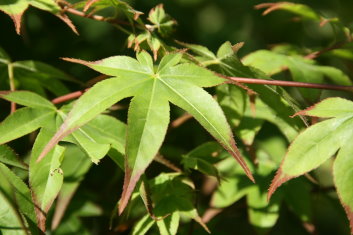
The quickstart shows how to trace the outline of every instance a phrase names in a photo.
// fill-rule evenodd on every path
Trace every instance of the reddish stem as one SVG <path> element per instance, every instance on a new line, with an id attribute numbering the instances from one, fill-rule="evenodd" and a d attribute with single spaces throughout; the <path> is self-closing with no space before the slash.
<path id="1" fill-rule="evenodd" d="M 86 90 L 82 91 L 78 91 L 67 94 L 63 96 L 58 97 L 52 100 L 53 105 L 54 104 L 57 104 L 65 102 L 69 100 L 70 100 L 80 97 L 84 92 L 88 90 L 87 88 Z"/>
<path id="2" fill-rule="evenodd" d="M 274 85 L 278 86 L 299 87 L 306 88 L 325 89 L 332 90 L 349 91 L 353 91 L 353 86 L 343 86 L 339 85 L 323 84 L 309 83 L 301 82 L 289 81 L 271 80 L 252 78 L 232 77 L 221 76 L 224 78 L 235 82 L 250 84 Z"/>

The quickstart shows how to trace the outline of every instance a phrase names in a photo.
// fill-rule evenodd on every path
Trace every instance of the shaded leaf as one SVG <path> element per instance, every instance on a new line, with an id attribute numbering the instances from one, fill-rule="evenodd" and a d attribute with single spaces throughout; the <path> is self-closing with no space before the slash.
<path id="1" fill-rule="evenodd" d="M 86 154 L 80 150 L 77 146 L 71 145 L 66 145 L 65 156 L 62 162 L 61 167 L 64 173 L 64 181 L 61 189 L 58 196 L 55 206 L 55 211 L 52 222 L 51 226 L 53 230 L 57 228 L 74 194 L 79 186 L 85 175 L 91 167 L 92 163 L 86 156 Z"/>
<path id="2" fill-rule="evenodd" d="M 202 221 L 197 211 L 194 207 L 194 199 L 193 190 L 192 190 L 194 186 L 191 182 L 184 178 L 178 173 L 163 173 L 150 181 L 151 196 L 152 200 L 156 205 L 154 209 L 155 215 L 159 217 L 168 215 L 177 212 L 189 218 L 193 219 L 197 222 L 208 232 L 209 232 L 208 228 Z"/>
<path id="3" fill-rule="evenodd" d="M 143 235 L 147 233 L 150 228 L 154 225 L 155 221 L 147 214 L 138 221 L 135 225 L 132 231 L 132 235 Z"/>
<path id="4" fill-rule="evenodd" d="M 27 221 L 30 231 L 34 234 L 39 234 L 36 225 L 37 223 L 35 213 L 35 209 L 34 204 L 31 199 L 31 193 L 29 189 L 25 183 L 8 168 L 4 164 L 0 163 L 0 174 L 1 178 L 0 183 L 0 191 L 1 201 L 5 200 L 6 202 L 0 204 L 0 208 L 3 209 L 7 208 L 11 211 L 1 215 L 0 218 L 0 223 L 5 222 L 2 220 L 10 217 L 12 219 L 10 221 L 6 220 L 7 224 L 2 224 L 6 227 L 10 226 L 8 227 L 19 225 L 21 227 L 25 226 L 23 218 Z M 20 234 L 29 234 L 24 232 Z M 24 218 L 22 217 L 22 213 L 24 216 Z"/>
<path id="5" fill-rule="evenodd" d="M 0 145 L 0 162 L 1 162 L 8 165 L 17 167 L 23 169 L 27 170 L 28 168 L 28 167 L 25 163 L 21 161 L 13 150 L 9 147 L 5 145 Z"/>

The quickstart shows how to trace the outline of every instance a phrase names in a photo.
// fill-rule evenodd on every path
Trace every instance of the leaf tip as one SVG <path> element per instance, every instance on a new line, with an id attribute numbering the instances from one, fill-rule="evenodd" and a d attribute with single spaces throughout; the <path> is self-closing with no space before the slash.
<path id="1" fill-rule="evenodd" d="M 353 235 L 353 213 L 352 208 L 349 207 L 349 206 L 342 203 L 343 206 L 347 215 L 349 222 L 351 234 Z"/>
<path id="2" fill-rule="evenodd" d="M 232 142 L 232 147 L 231 151 L 228 150 L 229 154 L 230 152 L 231 154 L 241 166 L 245 172 L 245 173 L 250 180 L 254 183 L 255 183 L 255 180 L 249 168 L 243 158 L 242 158 L 240 153 L 234 142 L 233 144 Z"/>
<path id="3" fill-rule="evenodd" d="M 267 201 L 271 201 L 270 200 L 272 196 L 279 186 L 280 186 L 287 181 L 293 177 L 290 177 L 283 174 L 281 167 L 277 172 L 268 190 L 267 199 Z"/>
<path id="4" fill-rule="evenodd" d="M 69 62 L 81 64 L 87 66 L 89 66 L 89 62 L 87 61 L 86 61 L 79 59 L 65 57 L 61 57 L 62 60 Z"/>
<path id="5" fill-rule="evenodd" d="M 21 29 L 21 23 L 22 13 L 19 14 L 11 15 L 11 17 L 15 25 L 15 29 L 17 34 L 20 35 Z"/>
<path id="6" fill-rule="evenodd" d="M 132 170 L 126 167 L 124 181 L 123 190 L 121 198 L 119 204 L 118 211 L 119 215 L 121 215 L 126 207 L 128 203 L 132 193 L 134 189 L 136 184 L 143 172 L 144 171 L 140 171 L 133 175 L 132 174 Z"/>
<path id="7" fill-rule="evenodd" d="M 75 34 L 79 35 L 78 30 L 77 32 L 76 26 L 75 26 L 67 15 L 57 15 L 57 17 L 59 17 L 62 21 L 68 25 Z"/>

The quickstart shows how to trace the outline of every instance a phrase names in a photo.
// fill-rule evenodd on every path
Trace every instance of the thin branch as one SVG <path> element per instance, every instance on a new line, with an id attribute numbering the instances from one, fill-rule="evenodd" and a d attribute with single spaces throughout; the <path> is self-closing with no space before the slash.
<path id="1" fill-rule="evenodd" d="M 78 91 L 67 94 L 63 96 L 58 97 L 52 100 L 53 105 L 54 104 L 57 104 L 65 102 L 79 97 L 84 94 L 84 92 L 88 90 L 87 88 L 86 90 L 82 91 Z"/>
<path id="2" fill-rule="evenodd" d="M 99 15 L 91 14 L 87 14 L 84 12 L 77 10 L 66 5 L 63 9 L 65 11 L 63 12 L 68 12 L 75 15 L 83 17 L 92 19 L 98 21 L 113 23 L 127 25 L 131 25 L 129 22 L 116 19 L 107 18 Z"/>
<path id="3" fill-rule="evenodd" d="M 185 122 L 193 118 L 193 116 L 188 113 L 186 113 L 184 114 L 178 118 L 173 121 L 170 125 L 170 128 L 176 128 L 180 126 Z"/>
<path id="4" fill-rule="evenodd" d="M 322 50 L 311 53 L 305 56 L 304 57 L 304 58 L 309 59 L 314 59 L 325 53 L 335 49 L 338 49 L 342 47 L 348 43 L 349 42 L 340 42 L 338 43 L 337 43 L 329 47 L 322 49 Z"/>
<path id="5" fill-rule="evenodd" d="M 353 90 L 353 86 L 343 86 L 339 85 L 323 84 L 309 83 L 301 82 L 289 81 L 271 80 L 252 78 L 233 77 L 229 77 L 221 75 L 221 77 L 222 77 L 231 81 L 232 82 L 236 82 L 248 84 L 255 84 L 270 85 L 281 86 L 294 87 L 309 88 L 320 89 L 333 90 L 348 91 L 352 92 Z"/>
<path id="6" fill-rule="evenodd" d="M 251 78 L 233 77 L 229 77 L 219 74 L 217 75 L 230 81 L 230 83 L 237 82 L 235 83 L 254 84 L 267 85 L 284 86 L 293 87 L 312 88 L 319 89 L 336 90 L 353 92 L 353 86 L 346 86 L 326 84 L 307 83 L 301 82 L 288 81 L 270 80 Z M 52 100 L 52 103 L 57 104 L 61 103 L 80 97 L 83 93 L 89 89 L 89 88 L 85 90 L 73 92 L 63 96 L 58 97 Z M 171 125 L 172 129 L 180 125 L 184 122 L 191 118 L 187 115 L 180 117 L 180 120 L 176 119 Z"/>
<path id="7" fill-rule="evenodd" d="M 182 172 L 182 170 L 167 159 L 162 156 L 163 155 L 157 154 L 154 159 L 155 161 L 160 163 L 172 170 L 176 172 Z"/>

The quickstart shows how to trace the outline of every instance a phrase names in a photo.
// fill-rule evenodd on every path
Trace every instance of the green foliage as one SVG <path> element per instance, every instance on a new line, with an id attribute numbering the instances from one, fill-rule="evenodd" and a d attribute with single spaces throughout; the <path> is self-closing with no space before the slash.
<path id="1" fill-rule="evenodd" d="M 204 0 L 156 2 L 112 0 L 55 1 L 51 0 L 6 0 L 0 3 L 2 35 L 0 39 L 0 142 L 0 234 L 167 234 L 269 234 L 353 234 L 353 149 L 351 145 L 353 121 L 352 69 L 353 55 L 350 9 L 351 3 L 342 1 L 341 10 L 336 12 L 325 0 L 319 3 L 286 2 L 264 3 L 254 6 L 248 2 L 227 1 L 215 4 Z M 42 11 L 52 13 L 65 22 L 77 35 L 55 23 L 55 17 Z M 264 10 L 262 18 L 253 8 Z M 200 44 L 181 42 L 179 39 L 196 42 Z M 87 58 L 105 58 L 88 62 Z M 317 89 L 324 82 L 327 89 Z M 60 62 L 55 59 L 69 55 Z M 8 17 L 14 21 L 15 29 Z"/>

